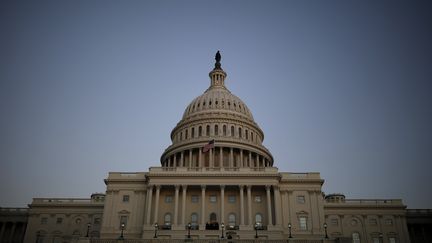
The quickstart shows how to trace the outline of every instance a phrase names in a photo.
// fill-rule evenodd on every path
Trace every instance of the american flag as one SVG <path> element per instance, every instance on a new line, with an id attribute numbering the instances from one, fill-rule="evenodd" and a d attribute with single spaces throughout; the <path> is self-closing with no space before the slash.
<path id="1" fill-rule="evenodd" d="M 203 147 L 202 152 L 205 153 L 209 151 L 210 149 L 214 148 L 215 139 L 214 141 L 214 139 L 210 141 Z"/>

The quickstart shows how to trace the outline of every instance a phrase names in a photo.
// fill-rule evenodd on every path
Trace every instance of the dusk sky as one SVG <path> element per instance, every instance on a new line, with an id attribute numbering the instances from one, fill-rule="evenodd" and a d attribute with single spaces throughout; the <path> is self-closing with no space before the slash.
<path id="1" fill-rule="evenodd" d="M 274 156 L 274 165 L 284 172 L 320 172 L 325 182 L 322 189 L 326 193 L 343 193 L 351 199 L 401 199 L 410 208 L 432 208 L 432 1 L 45 1 L 0 1 L 0 207 L 24 207 L 35 197 L 88 197 L 95 192 L 105 192 L 104 180 L 111 171 L 142 172 L 153 166 L 160 166 L 160 155 L 171 143 L 169 134 L 180 120 L 187 105 L 206 90 L 210 83 L 208 75 L 214 65 L 214 55 L 218 49 L 222 55 L 222 67 L 227 73 L 226 86 L 246 103 L 265 135 L 264 144 Z"/>

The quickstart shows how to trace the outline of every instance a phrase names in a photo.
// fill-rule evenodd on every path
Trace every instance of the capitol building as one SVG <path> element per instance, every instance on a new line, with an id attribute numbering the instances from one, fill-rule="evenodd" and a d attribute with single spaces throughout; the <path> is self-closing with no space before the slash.
<path id="1" fill-rule="evenodd" d="M 20 225 L 9 225 L 1 219 L 0 238 L 2 242 L 49 243 L 98 242 L 115 242 L 120 240 L 134 242 L 163 241 L 187 241 L 202 240 L 206 241 L 223 240 L 230 242 L 246 240 L 293 242 L 349 242 L 394 243 L 411 242 L 406 207 L 400 199 L 382 200 L 360 199 L 348 199 L 341 193 L 325 195 L 322 191 L 324 180 L 319 173 L 295 173 L 279 171 L 270 150 L 263 145 L 264 134 L 245 103 L 228 90 L 227 74 L 221 67 L 221 57 L 218 51 L 214 68 L 209 73 L 210 85 L 202 94 L 191 101 L 180 120 L 170 134 L 172 143 L 161 155 L 160 164 L 149 168 L 148 172 L 110 172 L 105 181 L 107 193 L 93 194 L 88 199 L 70 198 L 34 198 L 28 209 L 21 212 L 28 218 Z"/>

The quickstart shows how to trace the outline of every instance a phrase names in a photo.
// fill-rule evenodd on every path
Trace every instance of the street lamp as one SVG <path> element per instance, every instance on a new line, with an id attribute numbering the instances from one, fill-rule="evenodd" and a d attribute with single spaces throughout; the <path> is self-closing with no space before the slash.
<path id="1" fill-rule="evenodd" d="M 258 232 L 257 234 L 258 230 L 258 226 L 259 226 L 258 222 L 256 222 L 254 227 L 256 232 L 255 237 L 256 238 L 258 238 Z"/>
<path id="2" fill-rule="evenodd" d="M 89 232 L 91 225 L 90 223 L 87 224 L 87 229 L 86 236 L 88 239 L 89 235 Z"/>
<path id="3" fill-rule="evenodd" d="M 40 242 L 40 238 L 41 236 L 40 232 L 37 232 L 36 239 L 36 243 L 39 243 Z"/>
<path id="4" fill-rule="evenodd" d="M 289 238 L 292 238 L 291 229 L 292 227 L 291 223 L 288 223 L 289 233 Z"/>
<path id="5" fill-rule="evenodd" d="M 225 238 L 224 237 L 224 228 L 225 226 L 223 222 L 221 224 L 222 233 L 221 235 L 221 239 Z"/>
<path id="6" fill-rule="evenodd" d="M 157 221 L 154 226 L 154 237 L 152 238 L 157 238 L 157 234 L 158 226 L 159 228 Z"/>
<path id="7" fill-rule="evenodd" d="M 380 242 L 383 242 L 383 234 L 381 233 L 379 234 Z"/>
<path id="8" fill-rule="evenodd" d="M 187 226 L 188 228 L 188 233 L 187 238 L 191 238 L 190 234 L 191 226 L 192 228 L 190 221 Z"/>
<path id="9" fill-rule="evenodd" d="M 327 229 L 327 225 L 325 222 L 324 225 L 323 224 L 325 231 L 325 239 L 326 239 L 330 238 L 328 236 Z"/>
<path id="10" fill-rule="evenodd" d="M 124 235 L 123 235 L 125 227 L 125 223 L 121 223 L 121 234 L 119 238 L 120 239 L 124 239 Z"/>

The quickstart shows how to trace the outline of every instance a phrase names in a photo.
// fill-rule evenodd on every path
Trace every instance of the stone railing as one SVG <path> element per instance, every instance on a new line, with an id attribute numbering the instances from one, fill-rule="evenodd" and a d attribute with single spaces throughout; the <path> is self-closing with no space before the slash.
<path id="1" fill-rule="evenodd" d="M 157 239 L 153 239 L 149 240 L 145 239 L 91 239 L 89 243 L 185 243 L 189 242 L 198 243 L 334 243 L 334 240 L 321 240 L 313 239 L 315 240 L 301 239 L 296 239 L 292 239 L 280 240 L 268 240 L 264 239 L 248 240 L 221 239 L 210 239 L 206 240 L 200 239 L 189 239 L 179 240 Z"/>
<path id="2" fill-rule="evenodd" d="M 264 172 L 277 173 L 278 169 L 275 167 L 240 167 L 242 168 L 234 167 L 215 167 L 213 168 L 203 167 L 155 167 L 150 167 L 149 169 L 150 173 L 153 173 L 158 172 L 156 173 L 165 172 L 188 172 L 192 173 L 197 172 L 222 172 L 226 173 L 233 172 L 237 173 L 238 172 L 247 172 L 245 173 L 254 172 L 258 172 L 256 171 Z"/>

